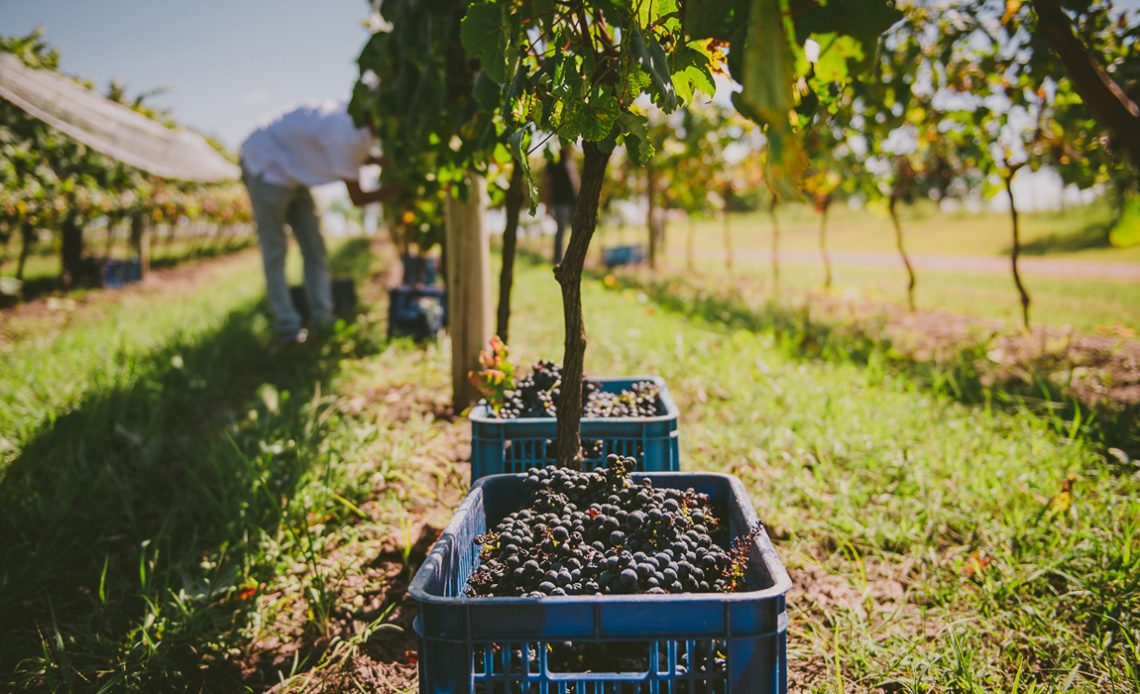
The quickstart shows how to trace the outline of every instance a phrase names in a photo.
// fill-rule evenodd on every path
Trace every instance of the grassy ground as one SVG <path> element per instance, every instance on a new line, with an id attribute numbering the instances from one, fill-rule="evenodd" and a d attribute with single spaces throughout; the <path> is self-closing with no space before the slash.
<path id="1" fill-rule="evenodd" d="M 1084 331 L 1105 326 L 1120 326 L 1140 331 L 1140 282 L 1082 277 L 1070 278 L 1044 275 L 1027 268 L 1024 280 L 1033 298 L 1032 319 L 1042 325 L 1069 325 Z M 1024 216 L 1024 241 L 1027 258 L 1140 264 L 1140 246 L 1124 249 L 1108 247 L 1103 233 L 1111 212 L 1101 204 L 1055 213 L 1037 213 Z M 945 214 L 926 206 L 904 209 L 903 221 L 908 251 L 913 255 L 1006 257 L 1009 245 L 1008 219 L 1003 213 Z M 916 300 L 918 307 L 950 310 L 1017 324 L 1020 320 L 1020 305 L 1011 277 L 1007 274 L 918 270 Z M 756 293 L 767 295 L 773 290 L 767 259 L 737 260 L 732 273 L 725 270 L 722 222 L 702 221 L 695 226 L 696 270 L 712 287 L 747 282 Z M 896 254 L 893 234 L 884 215 L 842 207 L 833 210 L 828 241 L 833 252 Z M 858 301 L 906 304 L 906 275 L 902 268 L 862 267 L 835 263 L 833 293 Z M 806 207 L 797 205 L 781 210 L 781 248 L 787 251 L 816 251 L 818 247 L 818 216 Z M 768 252 L 771 240 L 771 225 L 766 212 L 734 216 L 731 222 L 732 248 L 739 252 Z M 809 291 L 821 292 L 825 273 L 820 263 L 783 259 L 780 287 L 784 299 L 797 300 Z M 669 225 L 666 263 L 674 269 L 686 268 L 685 239 L 689 225 L 683 220 Z M 645 242 L 643 228 L 603 229 L 597 246 Z"/>
<path id="2" fill-rule="evenodd" d="M 445 416 L 447 349 L 384 342 L 381 325 L 368 318 L 301 352 L 270 353 L 255 259 L 239 259 L 182 297 L 144 297 L 76 318 L 55 341 L 28 325 L 0 360 L 4 450 L 0 487 L 0 676 L 12 689 L 275 690 L 399 692 L 414 687 L 408 610 L 401 590 L 425 543 L 466 489 L 465 426 Z M 590 281 L 583 292 L 591 340 L 587 369 L 597 375 L 659 373 L 668 380 L 680 406 L 683 467 L 731 472 L 743 478 L 797 586 L 789 597 L 791 681 L 798 691 L 1134 691 L 1140 684 L 1140 482 L 1134 464 L 1117 461 L 1075 429 L 1067 433 L 1030 411 L 964 403 L 873 351 L 853 360 L 843 348 L 808 350 L 762 320 L 747 324 L 680 308 L 646 294 Z M 523 362 L 561 354 L 558 290 L 545 266 L 520 265 L 511 342 Z M 362 277 L 378 271 L 359 242 L 337 254 Z"/>
<path id="3" fill-rule="evenodd" d="M 1033 325 L 1070 326 L 1081 331 L 1104 331 L 1122 327 L 1135 333 L 1140 330 L 1140 283 L 1082 278 L 1072 279 L 1037 276 L 1025 280 L 1032 298 L 1031 321 Z M 1021 324 L 1021 308 L 1016 290 L 1010 277 L 990 274 L 919 272 L 915 298 L 918 309 L 938 309 L 1001 321 L 1013 327 Z M 856 303 L 885 303 L 906 306 L 906 274 L 900 270 L 841 267 L 833 268 L 833 286 L 830 292 L 823 291 L 823 270 L 816 264 L 784 263 L 779 281 L 779 296 L 784 302 L 797 303 L 810 294 L 828 295 Z M 737 288 L 761 300 L 772 296 L 773 285 L 768 266 L 745 266 L 728 275 L 722 265 L 705 262 L 697 266 L 696 273 L 685 273 L 713 289 Z"/>
<path id="4" fill-rule="evenodd" d="M 917 255 L 1007 256 L 1012 242 L 1008 212 L 942 212 L 929 202 L 899 208 L 908 251 Z M 1113 213 L 1105 202 L 1098 202 L 1091 205 L 1074 207 L 1062 212 L 1023 213 L 1021 217 L 1022 246 L 1026 257 L 1048 257 L 1056 259 L 1113 262 L 1140 262 L 1140 246 L 1117 248 L 1108 244 L 1106 229 Z M 830 213 L 828 225 L 828 246 L 834 252 L 896 252 L 894 234 L 885 210 L 848 208 L 844 205 L 835 205 Z M 788 250 L 817 251 L 819 218 L 808 205 L 790 204 L 780 207 L 778 213 L 782 231 L 781 246 Z M 733 248 L 740 251 L 769 249 L 771 224 L 767 210 L 750 213 L 732 215 L 730 224 Z M 698 222 L 696 231 L 700 251 L 723 258 L 723 224 L 717 219 Z M 687 222 L 682 220 L 669 225 L 670 255 L 683 260 Z M 628 238 L 628 242 L 644 242 L 644 228 L 629 227 L 625 231 L 605 227 L 603 237 Z"/>

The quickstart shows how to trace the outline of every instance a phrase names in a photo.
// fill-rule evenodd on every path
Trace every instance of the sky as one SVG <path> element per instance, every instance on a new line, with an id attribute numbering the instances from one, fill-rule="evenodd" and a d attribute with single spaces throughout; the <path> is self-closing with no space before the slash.
<path id="1" fill-rule="evenodd" d="M 178 122 L 216 136 L 235 149 L 249 132 L 265 119 L 300 103 L 331 99 L 348 99 L 356 76 L 355 60 L 368 35 L 362 23 L 371 11 L 365 0 L 209 0 L 0 0 L 0 34 L 22 35 L 42 25 L 48 42 L 61 51 L 61 71 L 94 81 L 101 91 L 112 77 L 127 83 L 130 94 L 163 86 L 168 92 L 152 100 L 157 105 L 170 108 Z"/>

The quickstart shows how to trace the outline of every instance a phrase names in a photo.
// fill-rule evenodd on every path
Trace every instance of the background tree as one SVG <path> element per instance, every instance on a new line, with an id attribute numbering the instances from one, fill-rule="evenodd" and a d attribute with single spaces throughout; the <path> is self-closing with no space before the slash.
<path id="1" fill-rule="evenodd" d="M 1063 3 L 1059 0 L 1030 0 L 1036 19 L 1036 31 L 1031 33 L 1030 43 L 1036 44 L 1035 38 L 1049 47 L 1063 65 L 1074 92 L 1078 94 L 1092 116 L 1109 133 L 1115 146 L 1127 152 L 1135 168 L 1140 168 L 1140 48 L 1137 42 L 1139 27 L 1129 27 L 1123 10 L 1115 11 L 1111 2 L 1104 0 L 1089 2 Z M 1002 16 L 1008 21 L 1022 11 L 1023 2 L 1007 2 L 1006 13 Z M 1038 43 L 1034 55 L 1042 52 Z M 1059 72 L 1050 71 L 1055 78 L 1059 78 Z"/>
<path id="2" fill-rule="evenodd" d="M 795 104 L 796 54 L 803 42 L 788 31 L 793 16 L 782 0 L 727 0 L 693 6 L 683 0 L 648 0 L 633 6 L 588 0 L 570 5 L 496 0 L 470 4 L 463 22 L 464 45 L 480 59 L 484 74 L 499 87 L 500 111 L 509 131 L 523 132 L 531 126 L 573 142 L 581 138 L 584 156 L 579 197 L 567 253 L 554 273 L 562 289 L 566 336 L 562 384 L 558 406 L 558 461 L 566 466 L 578 460 L 582 373 L 586 339 L 581 310 L 580 280 L 587 249 L 596 228 L 599 202 L 608 160 L 616 144 L 623 143 L 636 161 L 645 162 L 652 156 L 644 112 L 636 103 L 643 95 L 667 113 L 692 99 L 694 89 L 712 92 L 712 74 L 723 62 L 722 41 L 734 47 L 728 55 L 731 74 L 744 89 L 733 96 L 735 106 L 750 118 L 767 126 L 771 168 L 779 181 L 803 169 L 804 159 L 788 114 Z M 847 31 L 854 27 L 872 44 L 884 26 L 877 26 L 876 16 L 891 24 L 896 17 L 890 2 L 830 2 L 826 7 L 809 2 L 797 12 L 795 27 L 806 34 Z"/>
<path id="3" fill-rule="evenodd" d="M 1056 57 L 1041 44 L 1042 38 L 1033 31 L 1032 14 L 1018 2 L 999 6 L 984 1 L 976 3 L 967 21 L 957 20 L 946 35 L 944 91 L 949 93 L 953 126 L 970 141 L 987 143 L 977 149 L 976 164 L 989 183 L 986 192 L 1002 191 L 1008 197 L 1011 226 L 1010 260 L 1013 279 L 1019 295 L 1023 327 L 1029 327 L 1031 299 L 1018 269 L 1021 246 L 1019 211 L 1013 184 L 1018 172 L 1025 168 L 1034 170 L 1052 164 L 1064 178 L 1078 185 L 1088 185 L 1108 179 L 1111 156 L 1094 154 L 1097 144 L 1105 144 L 1090 127 L 1093 123 Z M 1115 26 L 1105 6 L 1094 2 L 1084 14 L 1089 26 Z"/>

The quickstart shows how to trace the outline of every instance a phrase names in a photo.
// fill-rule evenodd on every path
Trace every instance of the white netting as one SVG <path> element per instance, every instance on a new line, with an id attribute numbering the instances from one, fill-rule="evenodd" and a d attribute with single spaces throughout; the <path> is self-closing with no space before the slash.
<path id="1" fill-rule="evenodd" d="M 0 97 L 11 102 L 24 111 L 77 141 L 111 158 L 159 177 L 187 181 L 217 181 L 237 179 L 240 175 L 240 169 L 211 147 L 200 135 L 184 129 L 171 129 L 124 106 L 109 100 L 60 74 L 47 70 L 29 68 L 13 55 L 0 53 Z"/>

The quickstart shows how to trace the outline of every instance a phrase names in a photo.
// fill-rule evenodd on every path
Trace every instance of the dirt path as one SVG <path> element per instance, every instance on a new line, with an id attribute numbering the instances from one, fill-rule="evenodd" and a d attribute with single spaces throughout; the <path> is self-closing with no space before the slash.
<path id="1" fill-rule="evenodd" d="M 1019 261 L 1022 270 L 1025 274 L 1066 278 L 1082 278 L 1140 282 L 1140 263 L 1105 262 L 1024 257 Z M 917 270 L 944 272 L 965 272 L 1006 275 L 1011 271 L 1008 258 L 988 256 L 913 255 L 910 260 Z M 873 252 L 832 251 L 830 255 L 832 265 L 839 266 L 904 270 L 902 262 L 897 253 Z M 822 259 L 818 252 L 805 250 L 783 250 L 778 257 L 786 262 L 821 263 Z M 770 251 L 744 250 L 735 252 L 734 259 L 740 262 L 768 264 L 771 258 Z M 701 259 L 723 259 L 723 253 L 719 251 L 697 251 L 695 255 Z"/>

